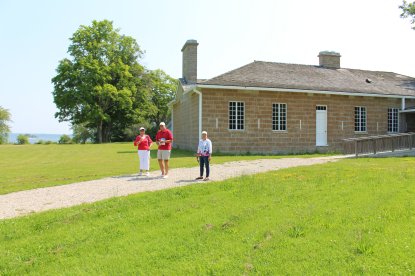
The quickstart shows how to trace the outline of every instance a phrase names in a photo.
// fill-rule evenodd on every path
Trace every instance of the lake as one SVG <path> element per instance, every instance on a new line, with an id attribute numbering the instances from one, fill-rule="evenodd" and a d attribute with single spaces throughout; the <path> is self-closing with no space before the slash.
<path id="1" fill-rule="evenodd" d="M 30 135 L 29 139 L 29 143 L 34 144 L 40 140 L 47 141 L 58 142 L 60 138 L 63 134 L 40 134 L 20 133 L 9 133 L 9 135 L 8 139 L 9 143 L 16 143 L 18 135 L 22 134 L 26 135 L 26 134 Z M 71 136 L 73 135 L 68 135 Z"/>

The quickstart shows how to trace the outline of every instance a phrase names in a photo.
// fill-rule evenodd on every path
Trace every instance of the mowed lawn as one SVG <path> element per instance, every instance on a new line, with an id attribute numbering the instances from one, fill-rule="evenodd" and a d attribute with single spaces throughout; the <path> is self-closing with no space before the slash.
<path id="1" fill-rule="evenodd" d="M 410 275 L 415 273 L 415 158 L 390 158 L 385 159 L 351 159 L 320 165 L 292 168 L 250 176 L 245 176 L 220 182 L 204 183 L 162 191 L 137 194 L 61 210 L 50 211 L 19 218 L 0 221 L 0 275 L 20 275 L 28 273 L 43 275 L 63 274 L 68 275 L 136 275 L 240 275 L 244 274 L 277 275 L 295 274 L 299 275 L 366 274 L 373 275 L 396 274 Z"/>
<path id="2" fill-rule="evenodd" d="M 59 185 L 102 178 L 104 177 L 138 173 L 138 158 L 136 150 L 132 143 L 110 143 L 112 144 L 59 145 L 55 144 L 47 145 L 0 145 L 0 194 L 10 193 L 16 191 Z M 192 151 L 173 150 L 170 164 L 171 168 L 198 166 Z M 273 156 L 252 156 L 214 156 L 213 162 L 218 164 L 230 161 L 241 160 L 249 160 L 261 158 L 281 158 Z M 157 149 L 154 146 L 151 155 L 151 171 L 159 170 L 156 158 Z M 309 157 L 318 155 L 308 155 Z"/>

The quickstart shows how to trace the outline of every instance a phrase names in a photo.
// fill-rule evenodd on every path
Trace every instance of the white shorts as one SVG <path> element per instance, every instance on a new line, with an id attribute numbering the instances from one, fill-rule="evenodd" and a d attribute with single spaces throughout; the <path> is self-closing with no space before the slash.
<path id="1" fill-rule="evenodd" d="M 171 150 L 158 150 L 157 155 L 158 160 L 169 160 L 170 158 L 170 154 Z"/>

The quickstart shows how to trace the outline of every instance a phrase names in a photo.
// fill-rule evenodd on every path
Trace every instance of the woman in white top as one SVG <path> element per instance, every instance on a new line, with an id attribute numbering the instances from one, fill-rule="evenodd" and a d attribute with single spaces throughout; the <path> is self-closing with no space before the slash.
<path id="1" fill-rule="evenodd" d="M 199 158 L 200 168 L 200 176 L 196 178 L 198 180 L 203 178 L 204 170 L 205 165 L 206 167 L 206 176 L 204 180 L 205 181 L 209 180 L 210 169 L 209 164 L 209 163 L 211 159 L 212 151 L 212 144 L 211 140 L 207 138 L 207 132 L 203 130 L 202 134 L 202 138 L 199 142 L 198 148 L 197 150 L 197 154 Z"/>

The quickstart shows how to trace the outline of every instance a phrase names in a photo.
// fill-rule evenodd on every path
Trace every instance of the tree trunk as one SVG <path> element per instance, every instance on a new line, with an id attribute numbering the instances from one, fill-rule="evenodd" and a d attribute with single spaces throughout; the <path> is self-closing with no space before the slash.
<path id="1" fill-rule="evenodd" d="M 107 143 L 110 142 L 111 132 L 111 126 L 110 124 L 104 123 L 102 126 L 102 141 L 103 143 Z"/>
<path id="2" fill-rule="evenodd" d="M 102 120 L 100 120 L 97 127 L 97 133 L 98 143 L 101 144 L 103 140 L 103 134 L 102 136 L 103 132 L 102 134 L 103 130 L 103 124 Z"/>

